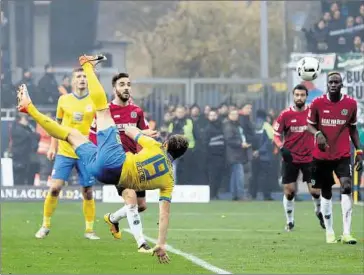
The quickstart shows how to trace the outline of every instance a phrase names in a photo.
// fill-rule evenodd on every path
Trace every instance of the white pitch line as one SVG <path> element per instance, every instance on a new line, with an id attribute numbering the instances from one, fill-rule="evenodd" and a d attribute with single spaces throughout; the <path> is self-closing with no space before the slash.
<path id="1" fill-rule="evenodd" d="M 284 230 L 282 230 L 276 229 L 278 230 L 270 229 L 233 229 L 213 228 L 169 228 L 168 231 L 180 231 L 199 232 L 244 232 L 254 232 L 252 231 L 259 232 L 279 232 Z M 142 229 L 151 231 L 153 230 L 156 231 L 160 230 L 157 228 L 144 228 Z"/>
<path id="2" fill-rule="evenodd" d="M 195 256 L 191 254 L 186 253 L 180 250 L 176 249 L 169 245 L 166 245 L 166 249 L 172 253 L 173 253 L 180 256 L 205 269 L 215 273 L 218 274 L 232 274 L 232 273 L 223 269 L 217 267 Z M 143 235 L 146 240 L 155 244 L 157 243 L 157 240 L 153 238 Z M 124 231 L 130 233 L 128 234 L 132 234 L 130 230 L 128 229 L 124 229 Z"/>

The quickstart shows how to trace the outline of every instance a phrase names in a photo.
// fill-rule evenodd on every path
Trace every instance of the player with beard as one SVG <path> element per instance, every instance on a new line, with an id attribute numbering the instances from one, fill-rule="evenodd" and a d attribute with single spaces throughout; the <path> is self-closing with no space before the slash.
<path id="1" fill-rule="evenodd" d="M 326 230 L 326 243 L 333 243 L 337 242 L 333 228 L 332 203 L 332 187 L 335 183 L 333 173 L 334 171 L 339 179 L 341 187 L 341 204 L 343 220 L 343 234 L 340 239 L 342 243 L 349 244 L 357 244 L 356 240 L 351 234 L 352 204 L 352 182 L 351 178 L 352 172 L 351 165 L 350 138 L 356 149 L 355 168 L 358 171 L 362 169 L 363 156 L 363 151 L 359 149 L 360 144 L 358 132 L 356 127 L 357 119 L 357 102 L 352 98 L 341 93 L 341 89 L 343 86 L 342 76 L 337 72 L 330 72 L 327 77 L 327 94 L 315 99 L 311 104 L 308 116 L 308 129 L 315 137 L 315 147 L 313 153 L 313 170 L 312 179 L 313 187 L 321 189 L 321 209 L 324 219 Z"/>
<path id="2" fill-rule="evenodd" d="M 312 196 L 316 215 L 320 221 L 321 227 L 325 228 L 324 225 L 323 217 L 320 211 L 320 190 L 312 188 L 311 182 L 312 170 L 312 161 L 313 137 L 307 130 L 307 118 L 309 107 L 305 104 L 308 94 L 308 90 L 304 85 L 300 84 L 293 88 L 293 96 L 294 106 L 289 107 L 280 114 L 274 125 L 274 142 L 280 149 L 283 160 L 283 174 L 282 181 L 284 188 L 283 204 L 286 217 L 286 230 L 291 231 L 294 227 L 294 202 L 296 191 L 296 184 L 300 170 L 303 176 L 303 182 L 307 183 L 309 191 Z M 280 138 L 283 134 L 284 141 Z"/>
<path id="3" fill-rule="evenodd" d="M 144 112 L 140 107 L 132 103 L 131 102 L 131 82 L 127 73 L 119 73 L 112 78 L 112 82 L 114 98 L 109 104 L 109 109 L 112 117 L 119 131 L 121 141 L 125 152 L 137 153 L 138 150 L 136 142 L 125 134 L 125 127 L 130 126 L 134 126 L 142 130 L 146 130 L 149 129 L 148 124 L 144 117 Z M 121 239 L 121 233 L 119 227 L 119 221 L 122 219 L 127 217 L 127 207 L 126 205 L 114 213 L 107 213 L 104 217 L 105 222 L 109 225 L 112 235 L 117 239 Z M 145 191 L 136 191 L 137 196 L 138 210 L 139 213 L 147 209 L 145 196 L 146 196 Z M 95 118 L 90 130 L 89 139 L 95 144 L 97 144 L 97 137 L 96 139 L 97 127 L 96 120 Z M 151 249 L 145 241 L 139 244 L 139 252 L 145 252 Z M 123 190 L 118 189 L 118 194 L 121 196 Z"/>

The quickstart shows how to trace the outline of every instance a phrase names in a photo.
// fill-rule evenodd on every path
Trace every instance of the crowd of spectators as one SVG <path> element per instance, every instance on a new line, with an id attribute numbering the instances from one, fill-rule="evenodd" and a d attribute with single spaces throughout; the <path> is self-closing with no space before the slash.
<path id="1" fill-rule="evenodd" d="M 275 111 L 271 110 L 267 112 L 262 110 L 257 111 L 253 121 L 252 104 L 248 103 L 241 106 L 222 104 L 217 109 L 206 106 L 201 109 L 197 104 L 190 107 L 182 106 L 170 106 L 166 112 L 162 124 L 158 127 L 161 133 L 161 137 L 165 138 L 169 134 L 182 134 L 188 137 L 190 141 L 190 146 L 184 157 L 174 163 L 177 184 L 210 185 L 211 199 L 218 199 L 229 193 L 232 200 L 241 200 L 256 199 L 258 192 L 262 193 L 263 200 L 272 200 L 271 193 L 279 189 L 279 158 L 278 151 L 273 144 L 273 131 L 272 124 L 275 118 Z"/>
<path id="2" fill-rule="evenodd" d="M 319 21 L 310 30 L 302 29 L 306 37 L 308 50 L 309 52 L 318 53 L 328 53 L 332 52 L 339 53 L 364 53 L 364 5 L 363 1 L 340 1 L 336 2 L 330 1 L 322 1 L 322 15 Z"/>

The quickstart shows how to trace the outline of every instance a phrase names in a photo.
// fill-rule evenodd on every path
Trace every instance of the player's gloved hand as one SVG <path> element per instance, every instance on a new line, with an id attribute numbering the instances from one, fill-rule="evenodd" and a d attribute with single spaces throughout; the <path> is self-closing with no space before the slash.
<path id="1" fill-rule="evenodd" d="M 318 144 L 318 149 L 319 147 L 320 151 L 323 151 L 324 152 L 328 146 L 326 138 L 322 132 L 321 131 L 317 131 L 319 132 L 316 132 L 315 136 L 317 144 Z"/>
<path id="2" fill-rule="evenodd" d="M 280 151 L 283 159 L 285 162 L 290 163 L 293 161 L 293 158 L 291 153 L 287 148 L 283 147 L 281 147 Z"/>
<path id="3" fill-rule="evenodd" d="M 170 259 L 166 251 L 165 247 L 161 247 L 163 246 L 156 245 L 153 249 L 153 256 L 155 255 L 157 256 L 160 263 L 164 264 L 169 263 Z"/>
<path id="4" fill-rule="evenodd" d="M 357 150 L 356 153 L 355 162 L 354 167 L 356 167 L 356 171 L 361 171 L 363 168 L 363 151 L 361 150 Z"/>

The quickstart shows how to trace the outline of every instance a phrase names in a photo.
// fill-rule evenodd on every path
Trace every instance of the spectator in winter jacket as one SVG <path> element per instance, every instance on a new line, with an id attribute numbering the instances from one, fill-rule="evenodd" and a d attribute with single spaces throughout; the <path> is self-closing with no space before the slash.
<path id="1" fill-rule="evenodd" d="M 230 191 L 231 191 L 233 200 L 238 200 L 243 199 L 244 191 L 244 172 L 243 165 L 247 160 L 246 149 L 250 147 L 250 144 L 247 143 L 243 128 L 240 126 L 239 119 L 239 114 L 237 110 L 231 110 L 228 116 L 228 120 L 224 124 L 223 129 L 226 148 L 226 156 L 227 164 L 230 169 Z"/>
<path id="2" fill-rule="evenodd" d="M 48 179 L 48 178 L 51 174 L 52 170 L 52 165 L 51 161 L 47 158 L 47 154 L 51 144 L 51 137 L 38 123 L 36 126 L 36 131 L 40 136 L 40 140 L 39 140 L 37 153 L 39 158 L 39 166 L 40 164 L 39 175 L 40 185 L 47 185 Z M 46 115 L 50 117 L 52 116 L 51 113 L 47 113 Z"/>
<path id="3" fill-rule="evenodd" d="M 206 154 L 207 173 L 208 183 L 210 187 L 210 199 L 218 199 L 218 194 L 219 188 L 221 185 L 226 167 L 225 156 L 225 147 L 224 134 L 221 120 L 218 119 L 218 112 L 215 108 L 209 111 L 208 120 L 205 130 L 204 138 L 205 138 L 204 146 Z"/>
<path id="4" fill-rule="evenodd" d="M 22 75 L 22 79 L 14 86 L 16 86 L 16 90 L 21 84 L 26 84 L 29 92 L 32 96 L 32 100 L 34 100 L 35 104 L 41 100 L 42 94 L 41 96 L 34 82 L 31 71 L 28 69 L 23 69 Z"/>
<path id="5" fill-rule="evenodd" d="M 264 126 L 266 122 L 266 112 L 261 110 L 257 111 L 255 127 L 255 140 L 253 144 L 252 176 L 250 186 L 250 193 L 253 199 L 256 199 L 258 191 L 262 192 L 265 200 L 271 200 L 271 192 L 270 188 L 269 179 L 271 168 L 271 163 L 273 155 L 273 145 Z"/>
<path id="6" fill-rule="evenodd" d="M 34 157 L 36 157 L 36 152 L 38 148 L 38 143 L 40 138 L 38 133 L 36 133 L 34 127 L 30 123 L 28 117 L 24 114 L 18 114 L 16 121 L 12 124 L 11 131 L 11 150 L 13 162 L 14 178 L 14 185 L 33 185 L 35 175 L 38 170 L 37 164 L 34 160 Z"/>
<path id="7" fill-rule="evenodd" d="M 240 124 L 244 131 L 247 141 L 247 143 L 252 143 L 254 139 L 254 127 L 251 121 L 252 105 L 253 104 L 247 103 L 243 105 L 239 112 L 240 117 L 239 118 Z"/>
<path id="8" fill-rule="evenodd" d="M 71 93 L 72 91 L 71 83 L 69 75 L 64 75 L 62 79 L 62 84 L 58 87 L 59 95 L 60 96 L 62 95 Z"/>
<path id="9" fill-rule="evenodd" d="M 39 104 L 56 104 L 58 100 L 59 96 L 58 85 L 54 75 L 53 67 L 49 64 L 48 64 L 44 66 L 45 72 L 45 73 L 41 79 L 39 80 L 38 87 L 39 91 L 42 96 L 42 100 Z"/>
<path id="10" fill-rule="evenodd" d="M 195 147 L 195 131 L 193 123 L 191 119 L 187 117 L 186 112 L 186 108 L 183 106 L 177 106 L 175 113 L 175 117 L 169 125 L 168 133 L 173 134 L 182 134 L 188 139 L 189 143 L 189 147 L 183 157 L 173 162 L 175 177 L 177 183 L 192 184 L 193 178 L 193 173 L 188 173 L 185 171 L 193 171 L 194 169 L 193 151 Z"/>

